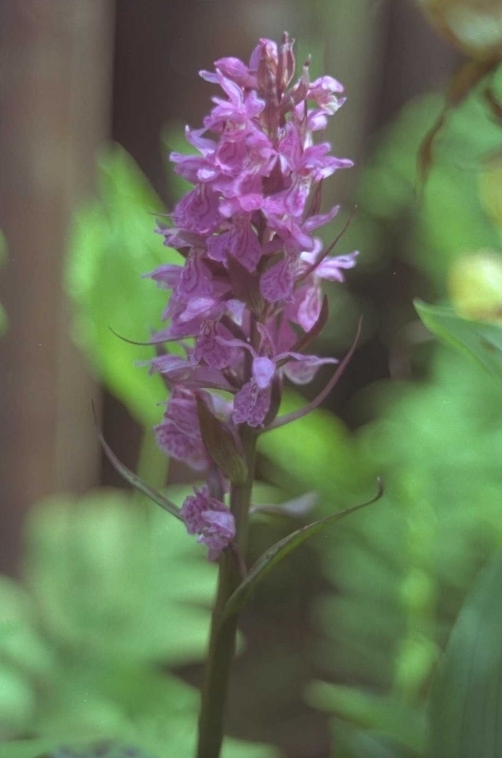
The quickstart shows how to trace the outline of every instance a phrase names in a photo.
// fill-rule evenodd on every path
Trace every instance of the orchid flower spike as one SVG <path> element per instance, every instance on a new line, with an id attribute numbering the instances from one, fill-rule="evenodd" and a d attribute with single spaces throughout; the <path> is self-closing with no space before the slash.
<path id="1" fill-rule="evenodd" d="M 185 356 L 164 352 L 152 361 L 152 370 L 162 373 L 171 392 L 163 420 L 154 428 L 159 446 L 167 454 L 201 472 L 223 460 L 211 450 L 220 428 L 226 441 L 239 438 L 245 426 L 262 432 L 272 423 L 278 411 L 284 377 L 298 384 L 309 382 L 322 364 L 338 362 L 333 358 L 322 358 L 302 353 L 320 327 L 323 279 L 344 281 L 344 271 L 355 266 L 357 252 L 337 257 L 328 255 L 315 231 L 335 218 L 339 207 L 320 213 L 322 182 L 339 170 L 352 166 L 352 160 L 332 156 L 329 142 L 314 142 L 315 133 L 322 131 L 344 102 L 342 84 L 328 75 L 310 82 L 308 62 L 295 82 L 294 41 L 285 33 L 280 44 L 261 38 L 247 64 L 231 56 L 215 61 L 215 71 L 201 71 L 202 78 L 221 89 L 200 129 L 186 128 L 186 138 L 197 154 L 171 153 L 175 172 L 192 184 L 192 189 L 175 205 L 168 224 L 159 224 L 157 230 L 166 245 L 181 252 L 180 265 L 162 265 L 147 276 L 171 293 L 163 318 L 168 324 L 152 338 L 158 343 L 179 342 Z M 209 547 L 209 559 L 214 561 L 235 537 L 234 517 L 222 500 L 212 497 L 204 487 L 186 500 L 181 513 L 188 530 Z M 213 419 L 210 432 L 202 426 L 197 401 L 202 395 Z M 295 349 L 301 333 L 307 333 L 300 350 Z"/>

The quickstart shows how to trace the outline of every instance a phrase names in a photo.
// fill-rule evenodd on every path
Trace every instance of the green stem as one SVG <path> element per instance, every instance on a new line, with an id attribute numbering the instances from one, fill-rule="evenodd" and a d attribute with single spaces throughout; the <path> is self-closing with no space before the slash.
<path id="1" fill-rule="evenodd" d="M 241 581 L 240 567 L 235 553 L 228 549 L 221 554 L 219 566 L 218 588 L 215 606 L 213 611 L 209 649 L 204 678 L 200 716 L 197 758 L 219 758 L 222 744 L 224 729 L 224 714 L 230 673 L 235 654 L 236 636 L 238 618 L 236 614 L 220 624 L 221 614 L 226 603 Z M 246 482 L 238 487 L 232 484 L 230 495 L 230 506 L 235 519 L 236 527 L 235 546 L 243 557 L 247 542 L 247 524 L 254 473 L 256 452 L 256 436 L 253 431 L 247 427 L 243 427 L 242 438 L 248 465 L 248 476 Z"/>

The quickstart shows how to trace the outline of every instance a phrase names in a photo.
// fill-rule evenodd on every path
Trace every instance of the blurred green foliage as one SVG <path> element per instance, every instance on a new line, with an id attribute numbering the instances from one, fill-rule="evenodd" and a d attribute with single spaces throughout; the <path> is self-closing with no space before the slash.
<path id="1" fill-rule="evenodd" d="M 361 249 L 360 265 L 369 269 L 374 268 L 394 245 L 399 234 L 398 256 L 427 277 L 439 295 L 444 294 L 446 274 L 452 259 L 460 253 L 487 248 L 502 251 L 502 240 L 486 200 L 486 193 L 480 193 L 480 184 L 490 176 L 490 162 L 502 151 L 502 130 L 490 107 L 486 94 L 488 86 L 494 100 L 502 104 L 502 66 L 493 73 L 481 80 L 458 106 L 445 113 L 445 122 L 433 140 L 431 169 L 425 183 L 420 187 L 418 172 L 418 154 L 426 135 L 433 127 L 444 107 L 443 98 L 432 94 L 423 97 L 405 107 L 394 124 L 387 128 L 363 173 L 357 200 L 359 212 L 347 235 L 350 244 Z"/>
<path id="2" fill-rule="evenodd" d="M 326 577 L 335 590 L 316 600 L 313 611 L 324 636 L 314 649 L 317 664 L 333 681 L 352 686 L 329 688 L 317 686 L 308 692 L 310 702 L 399 746 L 401 756 L 423 756 L 426 739 L 425 697 L 433 671 L 460 607 L 481 565 L 502 543 L 502 521 L 500 511 L 500 460 L 502 453 L 502 413 L 499 384 L 476 365 L 445 348 L 435 350 L 431 379 L 422 385 L 394 386 L 387 382 L 371 391 L 365 399 L 380 417 L 361 431 L 354 447 L 353 468 L 382 475 L 386 489 L 385 500 L 347 521 L 330 539 L 317 542 Z M 363 751 L 356 731 L 344 753 L 340 748 L 334 754 L 343 758 L 373 756 L 372 751 Z M 332 498 L 324 498 L 324 509 L 333 508 Z M 308 448 L 314 459 L 317 451 Z M 330 475 L 325 473 L 325 488 Z"/>
<path id="3" fill-rule="evenodd" d="M 466 54 L 481 60 L 493 58 L 500 59 L 502 55 L 502 10 L 497 0 L 431 0 L 416 0 L 438 32 L 444 35 L 447 40 L 453 43 Z"/>
<path id="4" fill-rule="evenodd" d="M 308 540 L 334 523 L 346 517 L 354 512 L 375 502 L 381 497 L 383 490 L 379 487 L 377 494 L 367 501 L 331 514 L 324 518 L 303 526 L 288 534 L 265 550 L 255 563 L 250 567 L 246 575 L 229 599 L 223 609 L 222 616 L 222 621 L 231 616 L 240 613 L 251 600 L 258 584 L 267 576 L 287 557 L 294 552 Z"/>
<path id="5" fill-rule="evenodd" d="M 63 497 L 50 498 L 34 507 L 27 523 L 23 583 L 0 578 L 0 685 L 1 739 L 18 739 L 1 748 L 2 758 L 33 758 L 42 754 L 60 758 L 67 754 L 56 746 L 68 745 L 76 758 L 94 755 L 86 746 L 112 741 L 136 747 L 139 758 L 194 754 L 199 693 L 166 669 L 203 659 L 209 628 L 209 611 L 215 590 L 216 568 L 208 564 L 200 547 L 187 537 L 183 525 L 154 506 L 112 490 L 98 490 L 78 501 Z M 274 755 L 268 748 L 227 740 L 226 756 L 249 758 Z M 179 503 L 187 493 L 186 488 L 172 488 L 168 495 Z M 109 757 L 123 758 L 119 749 Z"/>
<path id="6" fill-rule="evenodd" d="M 428 696 L 431 682 L 452 627 L 481 567 L 502 545 L 500 502 L 502 441 L 502 387 L 491 375 L 460 353 L 439 345 L 422 353 L 424 379 L 371 385 L 355 401 L 370 421 L 354 435 L 331 413 L 318 410 L 289 428 L 275 430 L 260 439 L 260 475 L 292 497 L 312 489 L 320 493 L 318 516 L 327 516 L 372 496 L 377 474 L 385 480 L 386 498 L 315 540 L 315 552 L 323 573 L 322 590 L 311 602 L 317 635 L 310 645 L 319 680 L 308 687 L 307 701 L 332 716 L 335 758 L 424 758 L 429 752 Z M 207 633 L 208 609 L 214 587 L 214 571 L 178 522 L 115 493 L 101 492 L 78 503 L 56 498 L 36 507 L 28 525 L 24 584 L 1 581 L 0 686 L 3 738 L 37 737 L 41 743 L 12 742 L 4 758 L 33 758 L 63 743 L 86 738 L 113 739 L 154 755 L 191 755 L 198 697 L 180 678 L 159 669 L 200 659 Z M 368 275 L 388 262 L 391 250 L 423 277 L 431 291 L 444 299 L 449 266 L 456 255 L 485 248 L 501 253 L 502 216 L 493 165 L 502 150 L 502 129 L 487 101 L 486 88 L 502 103 L 502 72 L 480 82 L 456 108 L 449 111 L 433 142 L 433 162 L 427 181 L 417 194 L 417 153 L 442 110 L 441 98 L 428 96 L 406 108 L 376 149 L 363 176 L 358 200 L 359 212 L 344 242 L 362 251 L 359 270 Z M 133 366 L 139 355 L 149 358 L 153 349 L 134 346 L 115 337 L 110 327 L 125 337 L 142 341 L 148 328 L 156 327 L 167 298 L 140 275 L 175 257 L 151 232 L 160 203 L 135 165 L 118 146 L 100 159 L 100 193 L 96 202 L 77 216 L 69 258 L 67 286 L 75 305 L 75 334 L 105 384 L 145 426 L 155 423 L 165 393 L 160 380 Z M 486 658 L 472 651 L 474 626 L 478 630 L 492 590 L 475 592 L 459 619 L 433 697 L 433 735 L 446 724 L 454 737 L 459 711 L 442 712 L 456 671 L 455 656 L 471 655 L 473 679 L 462 681 L 465 703 L 483 686 L 474 674 L 487 670 Z M 442 306 L 420 306 L 431 329 L 461 344 L 499 375 L 499 328 L 460 319 Z M 267 755 L 261 746 L 239 747 L 229 740 L 227 755 Z M 478 719 L 471 734 L 495 739 L 499 725 L 494 717 L 488 735 Z M 291 394 L 284 399 L 283 412 L 305 401 Z M 165 137 L 170 148 L 178 148 L 179 134 L 175 129 Z M 449 758 L 448 749 L 431 747 L 431 758 Z M 470 754 L 496 758 L 497 753 L 479 753 L 474 740 Z M 401 325 L 401 314 L 393 314 L 394 328 Z M 501 612 L 493 603 L 493 619 Z"/>
<path id="7" fill-rule="evenodd" d="M 415 306 L 420 317 L 429 330 L 444 341 L 460 349 L 473 358 L 497 379 L 502 381 L 502 329 L 499 325 L 476 320 L 470 320 L 461 317 L 451 308 L 444 306 L 432 306 L 417 300 Z"/>
<path id="8" fill-rule="evenodd" d="M 133 365 L 139 359 L 149 360 L 154 354 L 153 347 L 138 347 L 120 338 L 145 342 L 150 339 L 150 330 L 158 328 L 160 316 L 166 305 L 167 295 L 151 281 L 143 281 L 140 277 L 165 262 L 178 263 L 181 259 L 177 252 L 164 248 L 160 238 L 154 234 L 155 216 L 162 212 L 161 204 L 148 182 L 130 156 L 117 144 L 101 153 L 98 163 L 98 195 L 95 201 L 76 214 L 68 258 L 66 286 L 74 305 L 74 335 L 107 388 L 122 401 L 141 424 L 151 425 L 159 420 L 160 414 L 157 404 L 165 399 L 164 386 L 158 374 L 150 378 L 146 368 Z"/>
<path id="9" fill-rule="evenodd" d="M 329 498 L 330 481 L 336 488 L 366 481 L 370 473 L 382 475 L 386 486 L 385 501 L 347 521 L 331 540 L 316 543 L 333 592 L 317 599 L 313 609 L 324 639 L 314 647 L 316 663 L 337 684 L 315 683 L 307 690 L 308 702 L 334 715 L 334 757 L 351 758 L 484 755 L 496 758 L 501 715 L 491 705 L 500 694 L 499 655 L 493 644 L 484 657 L 470 649 L 465 618 L 481 629 L 486 611 L 476 594 L 467 603 L 452 639 L 460 672 L 469 666 L 470 678 L 461 685 L 449 653 L 431 709 L 435 735 L 444 734 L 437 746 L 428 747 L 427 693 L 450 630 L 480 568 L 502 545 L 501 483 L 502 427 L 500 372 L 500 326 L 460 318 L 448 307 L 419 305 L 419 312 L 427 326 L 447 341 L 463 348 L 464 355 L 436 346 L 427 360 L 427 379 L 402 383 L 383 382 L 363 392 L 356 402 L 372 420 L 351 443 L 350 475 L 332 468 L 345 462 L 335 440 L 342 442 L 344 436 L 335 422 L 328 446 L 334 463 L 322 471 L 317 462 L 326 452 L 326 437 L 309 436 L 300 473 L 314 467 L 326 512 L 338 506 L 341 490 Z M 501 220 L 490 160 L 501 161 L 502 125 L 493 115 L 486 98 L 486 87 L 502 103 L 502 73 L 500 69 L 493 76 L 481 81 L 457 108 L 446 114 L 445 122 L 434 141 L 434 160 L 421 195 L 416 195 L 416 158 L 426 125 L 433 126 L 441 107 L 435 98 L 426 98 L 406 109 L 376 152 L 362 181 L 360 204 L 362 212 L 352 235 L 376 229 L 377 251 L 361 263 L 371 270 L 394 243 L 395 229 L 405 221 L 407 235 L 397 254 L 427 278 L 432 290 L 444 298 L 449 266 L 457 255 L 486 248 L 501 254 Z M 468 721 L 466 743 L 462 746 L 462 713 L 473 707 L 476 715 Z M 500 605 L 493 579 L 491 586 L 492 617 L 498 619 Z M 291 436 L 286 444 L 296 452 L 283 451 L 283 461 L 302 452 Z M 449 710 L 448 697 L 459 706 Z M 486 691 L 491 700 L 480 701 Z"/>

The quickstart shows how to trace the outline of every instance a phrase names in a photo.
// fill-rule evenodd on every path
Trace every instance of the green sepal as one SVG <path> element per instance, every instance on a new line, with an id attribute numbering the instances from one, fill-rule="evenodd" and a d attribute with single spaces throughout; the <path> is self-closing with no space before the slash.
<path id="1" fill-rule="evenodd" d="M 467 319 L 460 316 L 450 307 L 430 305 L 418 299 L 413 302 L 417 312 L 425 326 L 434 334 L 443 341 L 466 353 L 483 365 L 486 370 L 499 380 L 502 380 L 502 327 L 496 324 L 487 322 Z"/>
<path id="2" fill-rule="evenodd" d="M 300 528 L 273 545 L 260 556 L 241 583 L 228 600 L 222 612 L 220 623 L 224 622 L 229 617 L 240 612 L 245 606 L 250 598 L 256 586 L 275 566 L 304 542 L 327 526 L 377 501 L 383 494 L 383 483 L 378 479 L 378 493 L 368 501 L 338 512 L 304 527 Z"/>
<path id="3" fill-rule="evenodd" d="M 238 439 L 226 424 L 218 419 L 211 411 L 201 396 L 197 394 L 197 411 L 202 439 L 209 455 L 222 472 L 235 486 L 242 486 L 248 477 L 248 468 L 243 452 L 238 451 Z"/>

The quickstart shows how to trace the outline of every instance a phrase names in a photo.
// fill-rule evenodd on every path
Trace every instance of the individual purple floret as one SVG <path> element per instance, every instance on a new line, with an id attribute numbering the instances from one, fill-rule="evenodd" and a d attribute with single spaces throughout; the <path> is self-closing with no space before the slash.
<path id="1" fill-rule="evenodd" d="M 208 489 L 205 485 L 201 490 L 194 489 L 195 495 L 186 498 L 180 512 L 181 517 L 184 522 L 189 534 L 200 534 L 198 541 L 208 546 L 208 560 L 213 561 L 218 558 L 222 550 L 231 543 L 235 535 L 235 525 L 233 516 L 222 502 L 208 495 Z"/>
<path id="2" fill-rule="evenodd" d="M 198 422 L 195 396 L 192 391 L 179 386 L 175 386 L 172 393 L 162 422 L 154 428 L 158 446 L 169 456 L 186 463 L 196 470 L 204 470 L 207 466 L 207 454 L 203 444 Z"/>
<path id="3" fill-rule="evenodd" d="M 314 143 L 314 136 L 344 102 L 342 84 L 326 75 L 310 83 L 308 62 L 304 65 L 300 78 L 292 85 L 295 67 L 292 39 L 285 33 L 280 44 L 261 38 L 247 65 L 233 57 L 216 60 L 214 72 L 201 71 L 201 77 L 221 88 L 201 129 L 185 129 L 188 142 L 198 151 L 196 155 L 170 154 L 176 172 L 194 186 L 176 205 L 168 223 L 157 227 L 166 245 L 179 251 L 183 262 L 161 266 L 148 275 L 160 286 L 172 292 L 163 317 L 169 324 L 152 338 L 155 343 L 177 342 L 184 347 L 185 357 L 160 354 L 152 363 L 152 369 L 161 373 L 172 392 L 163 421 L 155 428 L 158 442 L 163 451 L 199 470 L 217 464 L 222 481 L 230 478 L 211 449 L 200 423 L 197 399 L 203 396 L 207 406 L 232 437 L 238 440 L 245 426 L 260 431 L 266 430 L 278 412 L 284 376 L 299 385 L 310 381 L 322 364 L 337 362 L 302 353 L 323 324 L 321 280 L 344 281 L 344 270 L 354 266 L 357 253 L 332 258 L 315 231 L 335 218 L 339 207 L 321 213 L 321 182 L 352 161 L 331 156 L 329 142 Z M 185 523 L 209 546 L 211 561 L 233 540 L 233 517 L 224 504 L 209 498 L 202 490 L 183 505 Z M 201 502 L 218 502 L 220 506 L 201 509 Z"/>

